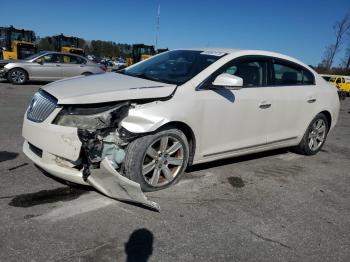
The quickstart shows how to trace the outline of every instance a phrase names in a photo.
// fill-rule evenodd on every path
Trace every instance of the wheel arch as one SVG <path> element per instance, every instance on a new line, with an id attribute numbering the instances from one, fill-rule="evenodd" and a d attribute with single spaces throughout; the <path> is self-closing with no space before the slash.
<path id="1" fill-rule="evenodd" d="M 31 79 L 30 78 L 28 70 L 27 70 L 24 68 L 19 66 L 15 66 L 17 67 L 14 67 L 8 70 L 8 76 L 10 72 L 16 69 L 20 69 L 24 71 L 25 72 L 27 76 L 27 80 Z"/>
<path id="2" fill-rule="evenodd" d="M 328 128 L 330 128 L 332 124 L 332 117 L 329 111 L 325 110 L 319 113 L 320 115 L 321 113 L 325 115 L 327 119 L 328 123 Z"/>
<path id="3" fill-rule="evenodd" d="M 156 131 L 167 128 L 174 128 L 178 129 L 184 133 L 186 137 L 189 144 L 189 160 L 188 165 L 192 165 L 196 149 L 196 138 L 193 131 L 190 126 L 183 122 L 177 121 L 171 121 L 158 128 Z"/>

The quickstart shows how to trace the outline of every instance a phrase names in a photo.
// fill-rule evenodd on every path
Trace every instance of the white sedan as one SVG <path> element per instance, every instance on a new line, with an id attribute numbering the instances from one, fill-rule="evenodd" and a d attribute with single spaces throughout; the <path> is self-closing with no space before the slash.
<path id="1" fill-rule="evenodd" d="M 187 166 L 210 161 L 284 147 L 292 147 L 298 152 L 305 155 L 314 155 L 322 148 L 328 133 L 336 124 L 339 111 L 339 101 L 336 88 L 323 80 L 318 74 L 305 64 L 289 56 L 265 51 L 226 49 L 193 49 L 169 51 L 155 56 L 125 69 L 121 72 L 75 78 L 46 85 L 34 96 L 24 118 L 23 130 L 25 154 L 38 166 L 55 176 L 75 183 L 91 185 L 110 197 L 149 203 L 140 192 L 163 189 L 179 181 Z"/>

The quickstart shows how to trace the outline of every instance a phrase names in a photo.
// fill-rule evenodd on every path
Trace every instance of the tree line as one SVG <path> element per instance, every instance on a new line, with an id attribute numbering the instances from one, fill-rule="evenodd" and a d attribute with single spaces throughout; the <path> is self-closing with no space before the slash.
<path id="1" fill-rule="evenodd" d="M 322 60 L 323 61 L 313 68 L 319 73 L 325 74 L 329 74 L 350 75 L 350 14 L 347 14 L 340 20 L 335 23 L 333 27 L 335 39 L 333 43 L 328 45 L 325 49 Z M 83 49 L 86 55 L 94 55 L 98 57 L 108 57 L 112 58 L 117 57 L 121 57 L 125 58 L 130 56 L 133 46 L 125 43 L 118 43 L 111 41 L 94 40 L 90 41 L 80 38 L 79 38 L 79 48 Z M 55 51 L 55 46 L 50 37 L 37 38 L 37 42 L 39 50 Z M 334 61 L 337 56 L 344 47 L 345 45 L 345 53 L 339 65 L 334 66 Z"/>
<path id="2" fill-rule="evenodd" d="M 122 58 L 128 57 L 131 53 L 132 49 L 132 45 L 124 43 L 116 43 L 112 41 L 107 41 L 97 40 L 87 41 L 81 38 L 78 38 L 79 48 L 83 49 L 86 55 L 94 55 L 98 57 L 108 57 L 112 58 L 119 57 L 124 57 Z M 42 38 L 38 38 L 37 41 L 38 49 L 48 51 L 55 51 L 55 46 L 53 42 L 51 37 L 44 37 Z"/>

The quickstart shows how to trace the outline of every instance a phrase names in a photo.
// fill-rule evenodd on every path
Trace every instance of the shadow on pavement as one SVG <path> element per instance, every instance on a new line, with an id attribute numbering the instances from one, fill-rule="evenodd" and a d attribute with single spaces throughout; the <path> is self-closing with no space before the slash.
<path id="1" fill-rule="evenodd" d="M 228 165 L 243 162 L 261 158 L 273 156 L 286 153 L 290 151 L 289 150 L 285 148 L 284 149 L 280 149 L 258 153 L 247 155 L 235 157 L 219 160 L 214 161 L 201 164 L 194 165 L 189 167 L 186 169 L 186 173 L 189 173 L 202 170 Z"/>
<path id="2" fill-rule="evenodd" d="M 5 151 L 0 151 L 0 162 L 7 161 L 7 160 L 11 160 L 15 159 L 18 155 L 18 153 Z"/>
<path id="3" fill-rule="evenodd" d="M 152 254 L 153 250 L 153 240 L 154 238 L 152 232 L 147 229 L 143 228 L 144 229 L 140 229 L 136 230 L 131 234 L 127 243 L 125 243 L 125 251 L 127 255 L 127 262 L 146 262 Z"/>
<path id="4" fill-rule="evenodd" d="M 67 187 L 62 187 L 51 190 L 43 190 L 38 192 L 18 195 L 13 198 L 9 203 L 10 206 L 27 208 L 28 207 L 61 201 L 69 201 L 78 198 L 81 194 L 89 193 L 86 190 Z"/>

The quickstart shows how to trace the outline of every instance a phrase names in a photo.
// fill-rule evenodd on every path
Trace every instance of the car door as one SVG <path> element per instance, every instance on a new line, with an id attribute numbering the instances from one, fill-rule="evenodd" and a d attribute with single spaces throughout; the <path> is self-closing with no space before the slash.
<path id="1" fill-rule="evenodd" d="M 63 54 L 62 74 L 62 77 L 71 77 L 75 76 L 80 75 L 84 72 L 84 69 L 86 62 L 84 59 L 78 56 L 65 54 L 64 56 Z"/>
<path id="2" fill-rule="evenodd" d="M 53 53 L 49 53 L 39 57 L 34 61 L 31 64 L 29 69 L 30 73 L 30 79 L 37 80 L 46 80 L 48 81 L 60 79 L 62 75 L 61 66 L 61 59 L 60 54 Z M 38 62 L 40 58 L 41 62 L 39 64 Z"/>
<path id="3" fill-rule="evenodd" d="M 271 144 L 292 141 L 305 132 L 314 111 L 314 108 L 317 103 L 317 90 L 315 87 L 315 80 L 313 74 L 305 68 L 297 64 L 281 59 L 275 58 L 271 59 L 272 83 L 271 87 L 265 88 L 273 91 L 269 91 L 271 106 L 270 110 L 271 116 L 268 123 L 268 143 Z"/>
<path id="4" fill-rule="evenodd" d="M 268 60 L 263 57 L 242 57 L 234 60 L 224 66 L 216 72 L 202 85 L 198 88 L 197 95 L 198 101 L 196 106 L 200 106 L 202 113 L 201 123 L 202 123 L 200 143 L 202 156 L 207 157 L 214 157 L 220 155 L 230 155 L 240 151 L 247 151 L 252 150 L 256 147 L 265 145 L 267 142 L 267 122 L 270 117 L 269 106 L 269 95 L 264 87 L 267 85 L 268 64 Z M 232 90 L 221 87 L 218 88 L 211 85 L 216 76 L 222 73 L 227 73 L 241 77 L 243 80 L 243 88 L 236 90 Z"/>

